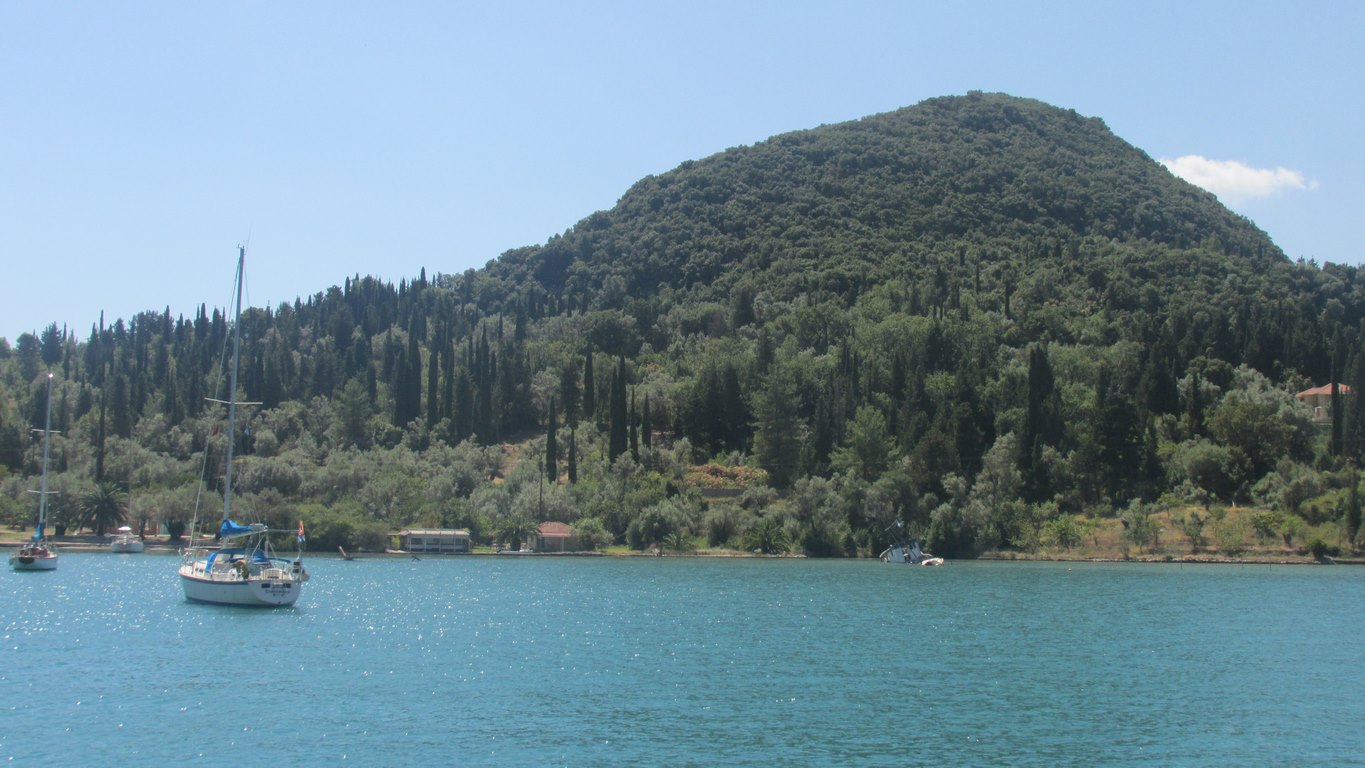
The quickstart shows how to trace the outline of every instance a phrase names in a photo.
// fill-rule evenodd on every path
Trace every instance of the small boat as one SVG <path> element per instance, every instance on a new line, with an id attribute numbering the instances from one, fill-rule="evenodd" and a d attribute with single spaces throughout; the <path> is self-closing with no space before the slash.
<path id="1" fill-rule="evenodd" d="M 131 528 L 127 526 L 121 526 L 113 536 L 110 545 L 110 551 L 114 553 L 140 553 L 144 551 L 145 547 L 144 543 L 138 536 L 133 533 Z"/>
<path id="2" fill-rule="evenodd" d="M 301 520 L 298 529 L 299 555 L 292 560 L 276 556 L 270 542 L 271 530 L 264 524 L 258 523 L 243 525 L 231 519 L 234 438 L 240 351 L 242 287 L 245 246 L 239 248 L 239 257 L 234 286 L 236 299 L 231 370 L 228 399 L 220 402 L 227 406 L 226 454 L 223 512 L 219 528 L 218 547 L 196 546 L 193 537 L 189 547 L 182 551 L 182 563 L 178 571 L 185 596 L 188 600 L 212 604 L 269 607 L 293 605 L 301 595 L 303 584 L 310 579 L 301 559 L 301 547 L 305 537 Z"/>
<path id="3" fill-rule="evenodd" d="M 904 532 L 904 522 L 898 519 L 894 526 L 896 530 L 896 538 L 893 544 L 880 554 L 881 561 L 889 563 L 923 566 L 941 566 L 945 564 L 945 560 L 922 550 L 917 539 L 906 539 Z"/>
<path id="4" fill-rule="evenodd" d="M 884 562 L 923 566 L 941 566 L 945 564 L 944 559 L 921 550 L 917 539 L 909 542 L 900 541 L 894 544 L 881 554 L 880 559 Z"/>
<path id="5" fill-rule="evenodd" d="M 10 567 L 16 571 L 37 571 L 56 570 L 58 563 L 58 555 L 54 547 L 44 539 L 48 490 L 48 469 L 50 453 L 52 384 L 53 374 L 48 372 L 46 409 L 41 480 L 39 493 L 40 497 L 37 521 L 32 540 L 21 545 L 9 559 Z"/>

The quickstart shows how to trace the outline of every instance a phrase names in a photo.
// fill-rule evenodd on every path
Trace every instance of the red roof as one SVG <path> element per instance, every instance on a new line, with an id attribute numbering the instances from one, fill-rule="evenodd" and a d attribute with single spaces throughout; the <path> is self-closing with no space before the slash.
<path id="1" fill-rule="evenodd" d="M 1318 395 L 1330 396 L 1331 392 L 1331 384 L 1327 384 L 1321 386 L 1308 389 L 1297 394 L 1296 397 L 1300 398 Z M 1351 390 L 1348 385 L 1338 383 L 1337 386 L 1340 394 L 1350 394 Z"/>
<path id="2" fill-rule="evenodd" d="M 539 535 L 543 537 L 552 538 L 567 538 L 571 537 L 572 533 L 570 526 L 561 522 L 544 522 L 539 527 Z"/>

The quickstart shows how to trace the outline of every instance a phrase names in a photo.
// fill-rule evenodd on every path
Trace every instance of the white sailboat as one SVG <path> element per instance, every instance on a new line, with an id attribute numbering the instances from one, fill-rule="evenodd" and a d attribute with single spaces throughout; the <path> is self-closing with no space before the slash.
<path id="1" fill-rule="evenodd" d="M 223 510 L 216 547 L 196 546 L 192 530 L 190 547 L 183 551 L 179 575 L 186 598 L 192 601 L 224 605 L 263 606 L 267 607 L 292 605 L 298 600 L 309 577 L 299 556 L 292 560 L 275 556 L 269 541 L 270 529 L 262 523 L 243 525 L 231 520 L 233 454 L 240 341 L 241 302 L 245 247 L 239 247 L 239 257 L 234 286 L 236 302 L 229 395 L 225 402 L 228 412 L 227 439 Z M 300 544 L 303 538 L 300 522 Z"/>
<path id="2" fill-rule="evenodd" d="M 10 566 L 16 571 L 56 570 L 58 563 L 58 555 L 55 548 L 45 540 L 46 509 L 48 492 L 47 485 L 51 430 L 51 407 L 53 374 L 48 372 L 46 415 L 45 419 L 42 467 L 39 495 L 40 495 L 38 516 L 34 534 L 31 541 L 23 543 L 9 559 Z"/>
<path id="3" fill-rule="evenodd" d="M 110 542 L 110 551 L 114 553 L 142 553 L 145 548 L 145 544 L 138 535 L 134 534 L 131 528 L 127 526 L 120 526 Z"/>

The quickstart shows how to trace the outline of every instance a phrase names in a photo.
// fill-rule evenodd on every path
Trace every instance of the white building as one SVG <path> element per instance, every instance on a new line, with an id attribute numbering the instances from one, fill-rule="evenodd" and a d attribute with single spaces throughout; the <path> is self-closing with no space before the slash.
<path id="1" fill-rule="evenodd" d="M 463 529 L 404 529 L 399 532 L 400 547 L 405 551 L 416 554 L 469 554 L 471 547 L 470 531 Z"/>

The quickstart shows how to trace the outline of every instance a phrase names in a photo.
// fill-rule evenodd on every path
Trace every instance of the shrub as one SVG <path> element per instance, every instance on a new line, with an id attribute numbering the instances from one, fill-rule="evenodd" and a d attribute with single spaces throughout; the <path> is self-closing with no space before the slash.
<path id="1" fill-rule="evenodd" d="M 1325 559 L 1328 549 L 1328 545 L 1320 538 L 1315 537 L 1308 543 L 1308 549 L 1315 560 L 1321 561 Z"/>
<path id="2" fill-rule="evenodd" d="M 1196 511 L 1185 515 L 1180 515 L 1174 519 L 1175 524 L 1190 541 L 1193 553 L 1197 553 L 1204 544 L 1203 532 L 1209 518 Z"/>
<path id="3" fill-rule="evenodd" d="M 1245 551 L 1246 547 L 1247 526 L 1243 521 L 1237 518 L 1227 517 L 1218 524 L 1215 535 L 1219 551 L 1227 556 L 1234 557 Z"/>
<path id="4" fill-rule="evenodd" d="M 1070 550 L 1081 542 L 1083 534 L 1082 527 L 1073 515 L 1063 515 L 1046 522 L 1043 526 L 1044 536 L 1058 546 L 1065 550 Z"/>

